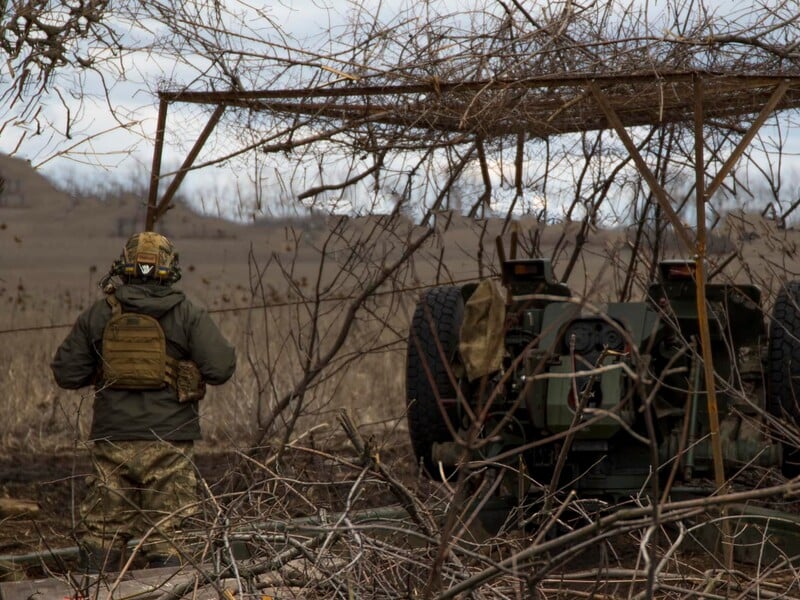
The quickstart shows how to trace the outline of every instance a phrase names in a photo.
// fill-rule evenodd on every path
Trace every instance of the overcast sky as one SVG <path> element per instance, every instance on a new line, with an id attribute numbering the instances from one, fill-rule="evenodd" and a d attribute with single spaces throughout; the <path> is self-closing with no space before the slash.
<path id="1" fill-rule="evenodd" d="M 93 182 L 131 179 L 146 180 L 151 168 L 158 104 L 155 90 L 165 81 L 173 82 L 173 87 L 189 83 L 189 88 L 203 90 L 204 86 L 190 84 L 204 69 L 201 56 L 188 67 L 179 61 L 142 52 L 119 60 L 119 68 L 124 67 L 126 75 L 122 79 L 112 70 L 105 69 L 102 79 L 92 71 L 75 72 L 65 68 L 50 83 L 51 93 L 44 97 L 40 112 L 35 120 L 20 118 L 22 102 L 0 110 L 0 123 L 5 122 L 0 134 L 0 151 L 28 161 L 53 181 L 91 187 Z M 289 0 L 264 2 L 257 0 L 236 5 L 240 9 L 265 11 L 267 17 L 258 26 L 258 35 L 298 48 L 310 48 L 322 44 L 326 33 L 346 24 L 351 6 L 348 2 L 317 0 Z M 177 168 L 207 119 L 210 109 L 173 103 L 169 110 L 167 139 L 164 150 L 164 170 Z M 243 188 L 250 184 L 240 175 L 224 169 L 209 168 L 189 174 L 180 191 L 191 195 L 204 194 L 212 205 L 219 196 L 229 196 L 237 185 L 236 194 L 249 193 Z M 401 0 L 369 1 L 380 14 L 391 17 Z M 88 46 L 82 51 L 88 56 L 93 52 L 108 53 Z M 125 24 L 117 24 L 130 41 L 136 33 L 124 32 Z M 260 19 L 254 14 L 245 20 L 254 26 Z M 9 73 L 0 71 L 0 82 L 7 81 Z M 176 147 L 179 135 L 182 139 L 182 147 Z M 67 122 L 72 128 L 67 136 Z M 157 26 L 151 33 L 158 35 Z"/>
<path id="2" fill-rule="evenodd" d="M 121 80 L 108 73 L 103 81 L 90 73 L 62 73 L 45 105 L 41 121 L 47 124 L 37 132 L 29 125 L 7 120 L 0 137 L 0 150 L 28 160 L 50 178 L 84 183 L 98 180 L 135 178 L 146 180 L 151 166 L 157 109 L 157 100 L 154 91 L 161 81 L 190 82 L 196 75 L 184 67 L 165 58 L 154 59 L 151 55 L 140 53 L 125 65 L 128 80 Z M 266 7 L 270 18 L 290 37 L 289 44 L 305 48 L 319 44 L 325 33 L 342 25 L 347 21 L 350 4 L 343 2 L 330 2 L 336 9 L 326 8 L 317 0 L 254 3 Z M 226 169 L 207 168 L 188 177 L 182 190 L 191 195 L 205 194 L 210 202 L 215 198 L 245 193 L 246 179 Z M 172 117 L 182 110 L 195 111 L 188 113 L 198 118 L 168 119 L 168 127 L 179 124 L 180 131 L 169 131 L 164 159 L 165 168 L 176 168 L 207 119 L 196 108 L 174 105 L 169 108 Z M 371 3 L 388 21 L 404 1 L 400 0 Z M 82 112 L 77 112 L 78 103 L 69 97 L 80 89 L 84 90 Z M 70 139 L 64 141 L 68 111 L 73 123 Z M 108 100 L 116 110 L 118 122 L 113 119 L 103 89 L 108 90 Z M 184 134 L 184 147 L 177 148 L 174 143 L 178 134 Z M 71 148 L 67 158 L 54 157 L 57 151 Z M 264 28 L 264 36 L 276 36 L 276 31 Z M 458 7 L 462 0 L 452 0 L 451 6 Z M 789 163 L 796 164 L 794 156 L 788 156 Z M 718 8 L 728 3 L 711 2 Z M 242 186 L 235 194 L 230 193 L 237 185 Z M 659 1 L 650 2 L 656 11 Z M 201 72 L 202 64 L 195 67 Z"/>

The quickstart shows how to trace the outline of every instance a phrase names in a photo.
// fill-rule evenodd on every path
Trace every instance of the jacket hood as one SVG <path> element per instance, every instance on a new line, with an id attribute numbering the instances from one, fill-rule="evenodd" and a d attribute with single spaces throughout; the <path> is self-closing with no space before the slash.
<path id="1" fill-rule="evenodd" d="M 140 313 L 159 318 L 185 299 L 184 293 L 171 287 L 158 284 L 125 284 L 116 289 L 115 295 L 125 311 Z"/>

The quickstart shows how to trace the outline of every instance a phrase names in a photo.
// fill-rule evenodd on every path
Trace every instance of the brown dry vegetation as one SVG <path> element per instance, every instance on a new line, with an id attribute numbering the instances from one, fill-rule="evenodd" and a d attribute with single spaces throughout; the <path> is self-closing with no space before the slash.
<path id="1" fill-rule="evenodd" d="M 616 508 L 615 519 L 598 528 L 591 507 L 577 503 L 570 508 L 578 515 L 547 534 L 510 528 L 488 539 L 480 527 L 457 528 L 440 556 L 440 518 L 453 503 L 452 489 L 418 478 L 405 424 L 404 365 L 409 318 L 420 291 L 435 283 L 465 281 L 496 272 L 494 239 L 502 224 L 442 216 L 432 230 L 416 226 L 401 218 L 324 219 L 293 223 L 243 226 L 197 216 L 179 205 L 163 224 L 178 246 L 184 271 L 183 290 L 208 309 L 238 349 L 239 365 L 233 381 L 210 392 L 201 409 L 206 437 L 197 467 L 207 480 L 203 517 L 195 532 L 203 532 L 207 560 L 215 556 L 219 566 L 202 571 L 207 583 L 238 589 L 242 597 L 278 586 L 286 597 L 418 597 L 426 589 L 429 564 L 441 559 L 442 599 L 473 585 L 486 597 L 559 597 L 636 595 L 648 589 L 649 509 L 644 498 Z M 3 520 L 0 553 L 19 553 L 75 544 L 71 535 L 75 504 L 88 468 L 84 444 L 90 413 L 89 390 L 72 393 L 55 388 L 48 369 L 50 357 L 76 315 L 99 295 L 96 282 L 119 251 L 128 231 L 118 229 L 120 214 L 136 211 L 136 202 L 108 206 L 92 200 L 73 201 L 53 189 L 19 162 L 5 159 L 1 167 L 20 179 L 20 203 L 0 207 L 0 382 L 4 419 L 0 429 L 0 494 L 36 500 L 42 509 L 36 518 L 17 516 Z M 780 552 L 762 565 L 738 565 L 735 573 L 726 572 L 719 556 L 686 541 L 704 507 L 700 502 L 694 507 L 663 506 L 657 583 L 663 597 L 699 593 L 715 598 L 713 590 L 745 596 L 800 593 Z M 758 283 L 771 300 L 782 282 L 796 277 L 798 232 L 751 215 L 730 214 L 715 230 L 711 262 L 729 260 L 718 277 Z M 573 289 L 595 302 L 618 298 L 630 261 L 631 231 L 592 229 L 568 282 Z M 520 222 L 521 246 L 553 256 L 556 273 L 569 263 L 577 224 L 541 228 Z M 412 260 L 402 263 L 354 313 L 346 312 L 358 295 L 405 252 L 409 243 L 427 236 Z M 406 506 L 388 520 L 363 528 L 358 511 L 388 504 Z M 226 543 L 245 539 L 255 555 L 232 571 L 226 560 Z M 764 474 L 755 493 L 738 486 L 736 492 L 774 498 L 775 490 L 790 491 L 778 475 Z M 310 516 L 322 519 L 310 529 L 283 531 L 263 524 Z M 640 294 L 650 264 L 641 255 L 630 297 Z M 323 360 L 348 322 L 348 336 L 331 361 Z M 340 410 L 347 409 L 360 434 L 341 420 Z M 524 558 L 528 570 L 519 573 L 513 565 Z M 336 522 L 325 522 L 325 515 L 343 511 Z M 319 376 L 301 385 L 319 363 Z"/>
<path id="2" fill-rule="evenodd" d="M 239 350 L 239 369 L 232 383 L 210 392 L 202 407 L 206 439 L 196 465 L 205 478 L 201 516 L 175 544 L 196 562 L 192 580 L 153 591 L 152 597 L 447 598 L 703 597 L 799 597 L 795 537 L 741 528 L 731 502 L 792 508 L 799 488 L 771 468 L 717 473 L 721 491 L 682 502 L 655 492 L 604 504 L 558 488 L 546 491 L 547 506 L 512 507 L 535 517 L 525 528 L 513 517 L 494 536 L 477 526 L 501 491 L 489 485 L 517 478 L 518 462 L 461 464 L 457 479 L 440 485 L 419 477 L 406 440 L 404 362 L 409 317 L 420 292 L 432 284 L 473 280 L 497 269 L 494 240 L 507 223 L 477 216 L 527 214 L 515 225 L 522 255 L 551 257 L 556 274 L 587 302 L 638 299 L 660 259 L 696 251 L 717 281 L 749 282 L 763 289 L 767 314 L 782 284 L 798 279 L 796 209 L 800 207 L 787 152 L 800 98 L 797 6 L 787 0 L 721 4 L 696 0 L 525 3 L 420 0 L 388 13 L 375 8 L 396 3 L 349 2 L 344 25 L 321 3 L 313 3 L 332 24 L 318 38 L 294 39 L 271 12 L 249 2 L 34 2 L 12 2 L 0 18 L 0 45 L 7 61 L 2 82 L 2 146 L 23 154 L 31 146 L 40 165 L 61 157 L 108 167 L 135 153 L 136 142 L 155 142 L 154 156 L 186 146 L 206 122 L 209 135 L 179 170 L 223 166 L 237 173 L 235 199 L 244 214 L 275 197 L 328 213 L 337 207 L 372 215 L 360 219 L 318 218 L 241 226 L 195 215 L 179 203 L 171 207 L 168 194 L 144 216 L 143 192 L 67 197 L 15 159 L 0 162 L 0 386 L 4 418 L 0 428 L 0 493 L 39 501 L 39 516 L 1 517 L 2 547 L 16 554 L 71 545 L 74 508 L 87 468 L 85 441 L 90 411 L 89 393 L 66 393 L 54 388 L 46 365 L 76 314 L 99 296 L 96 284 L 130 232 L 153 221 L 178 244 L 186 277 L 180 286 L 209 309 Z M 72 559 L 47 551 L 27 564 L 28 574 L 48 572 L 77 589 Z M 697 544 L 700 531 L 732 535 L 737 560 L 749 551 L 750 562 L 732 565 L 711 543 Z M 115 128 L 137 140 L 105 154 L 100 143 Z M 771 425 L 789 445 L 800 446 L 796 424 L 773 418 Z M 475 418 L 461 450 L 476 451 L 486 421 Z M 153 187 L 168 188 L 170 168 L 154 160 Z M 98 106 L 113 114 L 108 132 L 95 129 Z M 120 90 L 135 90 L 137 108 L 117 103 Z M 388 504 L 396 508 L 366 522 L 365 510 Z M 163 130 L 151 121 L 157 99 L 161 117 L 170 116 Z M 650 431 L 651 464 L 658 464 L 656 436 Z M 722 391 L 749 401 L 744 385 Z M 769 126 L 751 138 L 751 124 Z M 730 213 L 747 205 L 757 214 Z M 417 226 L 401 215 L 421 215 Z"/>

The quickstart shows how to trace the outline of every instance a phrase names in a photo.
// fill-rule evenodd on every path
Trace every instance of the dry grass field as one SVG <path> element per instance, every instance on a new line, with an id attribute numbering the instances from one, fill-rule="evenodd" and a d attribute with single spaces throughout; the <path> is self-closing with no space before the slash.
<path id="1" fill-rule="evenodd" d="M 403 220 L 315 218 L 292 223 L 264 222 L 245 226 L 198 215 L 179 205 L 166 216 L 162 230 L 176 243 L 184 273 L 179 287 L 211 313 L 238 350 L 238 370 L 230 383 L 211 390 L 201 406 L 205 439 L 197 466 L 210 485 L 207 518 L 213 520 L 227 506 L 226 519 L 246 524 L 253 519 L 280 519 L 348 508 L 369 508 L 403 500 L 403 493 L 391 483 L 399 481 L 430 506 L 445 509 L 450 502 L 445 489 L 417 478 L 406 429 L 404 391 L 406 339 L 411 315 L 420 292 L 433 284 L 471 280 L 496 272 L 494 241 L 500 222 L 475 223 L 444 216 L 411 259 L 389 269 L 426 230 Z M 88 468 L 84 443 L 91 412 L 90 390 L 69 393 L 56 387 L 50 375 L 49 360 L 78 313 L 101 296 L 97 283 L 119 252 L 126 237 L 143 223 L 141 199 L 124 198 L 111 202 L 68 198 L 17 160 L 1 158 L 0 171 L 11 185 L 0 204 L 0 367 L 0 497 L 22 497 L 39 503 L 39 516 L 6 518 L 0 525 L 0 555 L 70 545 L 75 501 Z M 724 265 L 719 277 L 756 283 L 764 289 L 767 307 L 783 282 L 800 276 L 797 252 L 800 233 L 751 216 L 730 215 L 713 229 L 712 260 Z M 636 595 L 644 583 L 634 516 L 629 528 L 621 527 L 610 555 L 604 554 L 603 565 L 617 568 L 599 587 L 597 565 L 591 561 L 562 580 L 544 577 L 536 581 L 539 597 L 601 597 Z M 391 540 L 362 538 L 352 528 L 349 548 L 364 564 L 349 572 L 353 591 L 370 579 L 370 569 L 387 569 L 371 577 L 385 589 L 374 597 L 390 597 L 399 584 L 408 598 L 420 592 L 419 568 L 438 558 L 433 531 L 428 552 L 417 553 Z M 630 262 L 629 230 L 593 230 L 569 277 L 569 286 L 595 303 L 617 298 Z M 678 588 L 705 598 L 718 598 L 714 557 L 693 564 L 671 557 L 663 589 Z M 556 273 L 567 267 L 575 242 L 575 228 L 559 225 L 541 231 L 524 222 L 518 224 L 520 237 L 553 257 Z M 327 573 L 352 567 L 342 554 L 319 562 L 288 597 L 315 597 L 310 590 L 335 590 L 328 598 L 348 595 Z M 446 564 L 449 578 L 461 560 L 486 555 L 496 564 L 532 542 L 523 537 L 473 546 Z M 359 450 L 345 434 L 337 415 L 346 408 L 377 462 L 360 463 Z M 487 597 L 534 597 L 511 568 L 508 583 L 498 583 Z M 776 584 L 771 580 L 757 587 L 765 598 L 787 591 L 797 597 L 797 583 Z M 744 579 L 724 589 L 749 598 L 754 588 Z M 630 295 L 635 298 L 645 284 L 642 261 Z M 378 280 L 377 293 L 359 303 L 359 294 Z M 634 565 L 619 566 L 622 556 L 633 557 Z M 233 472 L 249 474 L 249 479 L 230 477 Z"/>
<path id="2" fill-rule="evenodd" d="M 289 391 L 302 367 L 292 332 L 311 325 L 315 293 L 320 299 L 321 350 L 332 335 L 349 300 L 384 262 L 398 256 L 413 227 L 405 221 L 387 231 L 378 218 L 346 220 L 318 218 L 292 223 L 261 223 L 245 226 L 196 214 L 179 205 L 166 216 L 161 230 L 175 241 L 184 274 L 178 286 L 210 312 L 239 350 L 239 366 L 234 380 L 221 389 L 212 389 L 204 406 L 205 429 L 210 444 L 239 444 L 254 434 L 259 404 L 267 405 Z M 56 389 L 48 368 L 51 356 L 79 313 L 102 295 L 97 284 L 128 238 L 143 223 L 142 199 L 126 198 L 111 203 L 71 198 L 60 192 L 18 160 L 5 159 L 0 165 L 7 180 L 18 182 L 0 207 L 0 288 L 3 379 L 9 419 L 0 431 L 4 445 L 44 450 L 80 439 L 89 407 L 84 396 Z M 343 406 L 353 410 L 362 424 L 391 423 L 404 415 L 403 360 L 410 316 L 419 293 L 431 284 L 470 280 L 496 271 L 494 237 L 500 223 L 491 223 L 488 233 L 465 221 L 453 224 L 431 241 L 379 291 L 371 317 L 362 315 L 349 343 L 354 349 L 365 349 L 365 335 L 376 352 L 363 352 L 344 378 L 325 382 L 316 392 L 318 403 L 330 413 Z M 605 245 L 620 244 L 617 234 L 598 232 L 570 283 L 578 290 L 610 296 L 614 272 L 605 265 Z M 260 381 L 254 372 L 265 361 L 272 362 L 270 382 Z M 317 295 L 314 287 L 317 280 L 334 283 Z M 555 243 L 558 233 L 550 231 L 544 237 Z M 360 268 L 342 276 L 356 262 Z M 341 225 L 334 235 L 329 234 L 335 223 Z M 480 258 L 478 250 L 481 235 L 484 247 Z M 385 320 L 388 327 L 370 328 Z M 74 418 L 79 410 L 84 420 Z"/>

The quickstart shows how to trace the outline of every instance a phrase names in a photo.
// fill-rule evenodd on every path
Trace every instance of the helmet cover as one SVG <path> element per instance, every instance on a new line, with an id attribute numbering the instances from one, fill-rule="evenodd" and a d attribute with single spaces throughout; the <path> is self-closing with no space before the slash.
<path id="1" fill-rule="evenodd" d="M 178 266 L 178 256 L 172 243 L 164 236 L 158 233 L 150 231 L 133 234 L 125 244 L 121 258 L 122 266 L 120 274 L 130 278 L 149 279 L 161 282 L 170 283 L 177 281 L 180 277 L 180 270 Z"/>

